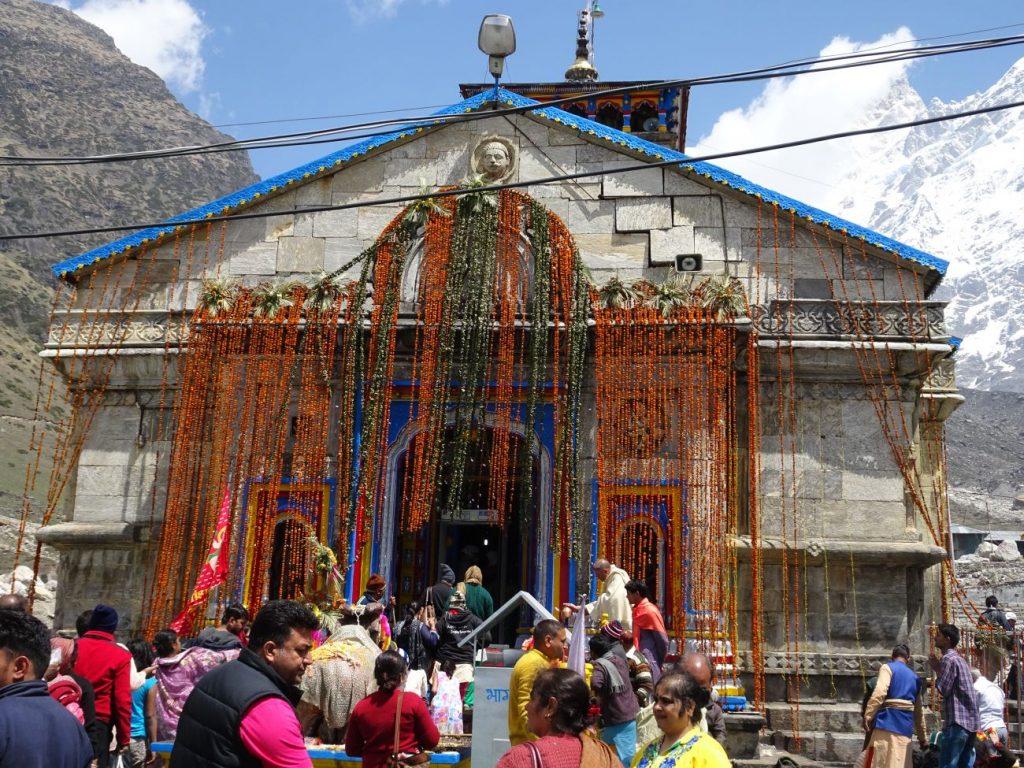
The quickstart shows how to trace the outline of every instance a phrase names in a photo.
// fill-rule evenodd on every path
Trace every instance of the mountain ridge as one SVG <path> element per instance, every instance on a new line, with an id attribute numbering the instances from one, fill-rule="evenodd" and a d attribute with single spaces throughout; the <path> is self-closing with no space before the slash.
<path id="1" fill-rule="evenodd" d="M 911 128 L 904 135 L 882 134 L 862 138 L 858 145 L 859 166 L 842 181 L 846 194 L 839 202 L 836 212 L 949 261 L 949 269 L 934 298 L 949 301 L 946 317 L 949 331 L 963 340 L 958 356 L 958 380 L 969 389 L 1024 392 L 1024 310 L 1014 298 L 1024 293 L 1024 223 L 1019 214 L 1024 207 L 1024 111 L 1015 109 Z M 1024 59 L 1020 59 L 991 87 L 956 101 L 931 100 L 926 104 L 905 78 L 899 79 L 872 112 L 887 114 L 898 112 L 920 118 L 992 106 L 1024 99 Z M 865 124 L 885 124 L 866 115 Z"/>
<path id="2" fill-rule="evenodd" d="M 61 7 L 32 0 L 0 0 L 0 155 L 23 157 L 88 155 L 158 147 L 219 142 L 231 140 L 179 103 L 156 74 L 127 60 L 106 33 Z M 11 234 L 160 220 L 257 181 L 247 153 L 239 152 L 109 164 L 35 167 L 0 165 L 0 233 Z M 50 265 L 111 240 L 109 235 L 0 241 L 0 398 L 0 563 L 9 560 L 15 533 L 6 521 L 19 518 L 40 364 L 37 353 L 45 339 L 56 284 Z M 40 467 L 40 482 L 44 487 L 50 467 Z M 63 404 L 42 418 L 56 418 Z"/>

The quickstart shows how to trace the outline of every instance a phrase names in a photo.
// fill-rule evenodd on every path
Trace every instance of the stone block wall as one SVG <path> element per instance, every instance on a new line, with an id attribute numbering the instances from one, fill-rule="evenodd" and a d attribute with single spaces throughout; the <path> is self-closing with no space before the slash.
<path id="1" fill-rule="evenodd" d="M 146 285 L 135 307 L 138 327 L 128 341 L 134 356 L 119 358 L 110 387 L 112 400 L 98 411 L 85 444 L 69 505 L 67 524 L 128 526 L 109 542 L 75 548 L 71 529 L 61 541 L 65 618 L 96 595 L 97 584 L 126 599 L 138 585 L 126 570 L 142 571 L 136 524 L 162 509 L 161 495 L 154 496 L 154 480 L 165 470 L 170 445 L 138 441 L 139 403 L 117 400 L 115 394 L 159 391 L 164 342 L 195 306 L 205 279 L 220 275 L 252 287 L 262 282 L 307 279 L 311 273 L 337 270 L 370 245 L 403 207 L 397 204 L 313 213 L 297 212 L 305 206 L 349 204 L 421 193 L 421 189 L 455 185 L 470 175 L 471 151 L 485 136 L 500 134 L 519 152 L 513 181 L 591 170 L 610 171 L 609 175 L 525 189 L 566 222 L 595 281 L 667 278 L 677 254 L 701 253 L 704 267 L 696 277 L 726 273 L 743 280 L 751 298 L 830 299 L 833 294 L 856 301 L 913 299 L 918 279 L 908 269 L 899 274 L 889 258 L 814 231 L 751 199 L 675 169 L 652 168 L 626 174 L 620 170 L 644 159 L 579 137 L 571 130 L 517 115 L 447 127 L 397 143 L 321 178 L 291 186 L 247 209 L 274 212 L 271 217 L 198 227 L 151 249 L 146 260 L 135 258 L 80 275 L 76 318 L 82 319 L 99 304 L 120 309 L 134 279 Z M 762 518 L 764 535 L 782 539 L 782 508 L 796 500 L 796 538 L 803 548 L 815 542 L 830 554 L 836 541 L 921 546 L 921 528 L 903 496 L 902 483 L 869 401 L 851 396 L 861 383 L 848 351 L 801 349 L 794 426 L 781 432 L 768 430 L 762 444 L 760 484 L 766 495 Z M 891 647 L 891 634 L 908 630 L 908 589 L 920 580 L 921 566 L 905 561 L 882 579 L 872 562 L 847 547 L 829 555 L 829 569 L 816 554 L 807 565 L 807 644 L 823 654 L 831 621 L 832 650 Z M 859 594 L 875 596 L 874 617 L 852 613 L 853 581 Z M 584 472 L 593 472 L 593 422 L 584 425 Z M 766 635 L 772 648 L 784 648 L 785 631 L 776 612 Z M 768 389 L 762 395 L 762 425 L 780 424 Z M 766 605 L 779 606 L 782 594 L 765 593 Z M 904 404 L 912 424 L 913 399 Z"/>
<path id="2" fill-rule="evenodd" d="M 506 138 L 518 152 L 518 164 L 512 182 L 582 171 L 612 171 L 609 175 L 549 185 L 533 185 L 526 189 L 568 224 L 596 281 L 603 282 L 615 273 L 626 280 L 642 277 L 662 279 L 669 274 L 676 254 L 700 253 L 705 263 L 701 275 L 727 272 L 745 281 L 751 296 L 791 295 L 808 298 L 848 297 L 853 300 L 897 300 L 913 296 L 915 278 L 904 273 L 902 281 L 891 261 L 844 242 L 841 234 L 814 233 L 782 211 L 777 220 L 770 206 L 758 211 L 756 201 L 673 169 L 655 168 L 625 173 L 614 173 L 644 158 L 585 140 L 566 128 L 549 126 L 528 117 L 515 116 L 446 127 L 383 149 L 379 154 L 355 160 L 333 174 L 288 187 L 247 210 L 280 211 L 279 216 L 198 228 L 193 237 L 186 232 L 156 248 L 157 266 L 140 268 L 139 279 L 150 285 L 140 302 L 139 309 L 193 308 L 204 278 L 216 275 L 232 277 L 249 286 L 265 281 L 308 277 L 312 273 L 336 270 L 368 247 L 403 206 L 397 204 L 305 214 L 293 212 L 305 206 L 346 204 L 417 194 L 426 188 L 456 185 L 469 176 L 471 151 L 482 138 L 496 134 Z M 84 280 L 78 296 L 79 306 L 94 306 L 99 298 L 118 306 L 132 280 L 135 261 L 117 266 L 116 287 L 97 276 L 91 286 Z"/>

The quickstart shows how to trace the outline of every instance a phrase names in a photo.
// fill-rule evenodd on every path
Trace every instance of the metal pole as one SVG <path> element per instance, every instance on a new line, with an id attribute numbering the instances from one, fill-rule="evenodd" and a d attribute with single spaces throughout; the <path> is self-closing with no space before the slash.
<path id="1" fill-rule="evenodd" d="M 1012 650 L 1014 662 L 1014 667 L 1013 682 L 1016 689 L 1016 730 L 1015 737 L 1019 738 L 1021 732 L 1022 720 L 1022 716 L 1021 711 L 1022 707 L 1021 674 L 1021 660 L 1020 643 L 1021 639 L 1018 635 L 1016 628 L 1011 631 L 1011 639 L 1013 646 Z M 1007 747 L 1010 744 L 1009 733 Z"/>

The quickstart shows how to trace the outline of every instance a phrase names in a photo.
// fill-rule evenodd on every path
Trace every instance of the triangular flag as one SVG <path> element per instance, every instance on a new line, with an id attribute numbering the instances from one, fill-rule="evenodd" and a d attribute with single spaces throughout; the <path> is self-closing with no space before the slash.
<path id="1" fill-rule="evenodd" d="M 228 569 L 228 553 L 230 546 L 231 499 L 229 491 L 225 490 L 224 497 L 206 560 L 198 577 L 189 601 L 185 607 L 169 626 L 180 634 L 186 635 L 191 634 L 193 619 L 197 609 L 206 603 L 209 593 L 213 588 L 226 581 Z"/>

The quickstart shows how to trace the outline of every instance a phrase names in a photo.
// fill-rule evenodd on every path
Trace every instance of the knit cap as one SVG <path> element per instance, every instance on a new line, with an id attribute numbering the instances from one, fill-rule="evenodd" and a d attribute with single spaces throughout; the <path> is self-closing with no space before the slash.
<path id="1" fill-rule="evenodd" d="M 113 607 L 103 604 L 97 604 L 94 609 L 87 626 L 87 631 L 101 631 L 113 634 L 117 629 L 119 621 L 119 617 L 117 611 Z"/>

